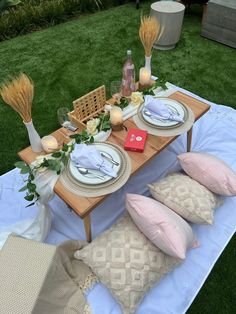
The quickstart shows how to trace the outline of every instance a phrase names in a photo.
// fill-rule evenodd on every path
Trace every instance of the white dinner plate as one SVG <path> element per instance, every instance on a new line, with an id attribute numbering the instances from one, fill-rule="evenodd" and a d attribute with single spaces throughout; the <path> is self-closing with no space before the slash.
<path id="1" fill-rule="evenodd" d="M 159 100 L 171 110 L 181 118 L 185 121 L 185 116 L 186 112 L 184 106 L 179 102 L 175 100 L 168 98 L 162 97 L 158 97 L 158 101 Z M 143 105 L 141 112 L 143 119 L 150 124 L 160 127 L 167 127 L 176 126 L 181 124 L 181 122 L 169 120 L 164 120 L 152 117 L 145 114 L 145 106 Z"/>
<path id="2" fill-rule="evenodd" d="M 75 163 L 70 160 L 69 163 L 69 170 L 71 174 L 74 178 L 80 182 L 91 185 L 95 185 L 104 183 L 112 179 L 114 178 L 112 177 L 111 177 L 98 170 L 89 170 L 90 173 L 86 174 L 82 174 L 80 173 L 75 165 Z M 104 143 L 96 143 L 95 145 L 98 151 L 109 157 L 104 159 L 107 163 L 111 165 L 111 166 L 117 174 L 121 166 L 121 160 L 119 155 L 115 148 Z M 110 158 L 119 163 L 119 165 L 115 165 L 107 159 Z M 97 177 L 96 174 L 103 177 L 102 178 L 102 179 Z"/>

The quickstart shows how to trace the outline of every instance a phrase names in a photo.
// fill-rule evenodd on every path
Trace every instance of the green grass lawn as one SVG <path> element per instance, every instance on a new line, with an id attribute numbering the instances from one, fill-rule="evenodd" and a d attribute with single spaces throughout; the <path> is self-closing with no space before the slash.
<path id="1" fill-rule="evenodd" d="M 125 5 L 87 16 L 41 31 L 0 43 L 0 82 L 22 71 L 31 76 L 35 85 L 35 95 L 33 105 L 33 120 L 36 128 L 41 136 L 46 135 L 59 127 L 56 115 L 57 109 L 62 106 L 67 106 L 72 109 L 72 101 L 104 83 L 108 89 L 106 93 L 109 97 L 109 86 L 111 81 L 121 78 L 121 72 L 127 49 L 132 49 L 134 62 L 137 70 L 144 65 L 144 51 L 139 39 L 138 32 L 140 11 L 135 10 L 134 3 Z M 201 16 L 197 11 L 193 10 L 185 15 L 181 38 L 177 47 L 169 51 L 153 51 L 152 64 L 152 73 L 158 75 L 165 76 L 167 80 L 214 102 L 236 108 L 236 63 L 234 49 L 206 39 L 200 36 L 201 22 Z M 214 268 L 207 281 L 195 300 L 188 313 L 217 313 L 230 314 L 234 313 L 236 306 L 234 291 L 236 287 L 236 274 L 235 270 L 236 262 L 236 241 L 233 239 Z M 25 127 L 17 114 L 0 100 L 0 132 L 1 136 L 0 165 L 0 175 L 12 169 L 17 157 L 17 152 L 28 145 L 28 138 Z M 142 6 L 144 12 L 149 12 L 151 1 L 146 1 Z"/>

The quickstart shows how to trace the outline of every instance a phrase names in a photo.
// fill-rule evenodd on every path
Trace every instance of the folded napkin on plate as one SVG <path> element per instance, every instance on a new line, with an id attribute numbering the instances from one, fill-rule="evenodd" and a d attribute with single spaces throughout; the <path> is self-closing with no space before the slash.
<path id="1" fill-rule="evenodd" d="M 96 148 L 94 145 L 79 144 L 75 144 L 75 147 L 73 151 L 70 156 L 71 160 L 75 163 L 77 167 L 82 167 L 82 168 L 98 170 L 112 177 L 116 177 L 117 173 L 113 170 L 112 166 L 107 161 L 103 159 L 100 153 Z"/>
<path id="2" fill-rule="evenodd" d="M 145 102 L 144 107 L 151 115 L 161 119 L 170 120 L 179 122 L 183 123 L 184 121 L 183 119 L 176 114 L 171 111 L 162 101 L 149 95 L 148 95 L 146 96 L 145 97 Z"/>

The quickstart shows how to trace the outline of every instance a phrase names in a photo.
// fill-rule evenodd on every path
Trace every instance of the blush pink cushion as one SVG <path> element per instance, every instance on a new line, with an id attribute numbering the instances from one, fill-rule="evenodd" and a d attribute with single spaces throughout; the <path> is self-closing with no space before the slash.
<path id="1" fill-rule="evenodd" d="M 132 218 L 137 226 L 151 242 L 168 255 L 182 259 L 186 258 L 186 253 L 187 249 L 196 245 L 195 238 L 190 225 L 174 212 L 164 205 L 153 199 L 141 195 L 133 194 L 126 194 L 126 207 Z"/>
<path id="2" fill-rule="evenodd" d="M 191 152 L 189 153 L 184 153 L 178 156 L 178 158 L 183 169 L 189 176 L 203 185 L 211 191 L 217 194 L 227 196 L 231 196 L 236 195 L 236 175 L 226 163 L 220 160 L 214 156 L 206 153 Z"/>

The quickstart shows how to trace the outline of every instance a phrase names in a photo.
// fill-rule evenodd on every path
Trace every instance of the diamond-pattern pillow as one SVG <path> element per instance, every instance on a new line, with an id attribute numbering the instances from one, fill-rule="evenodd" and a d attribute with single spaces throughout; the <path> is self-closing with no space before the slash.
<path id="1" fill-rule="evenodd" d="M 215 208 L 222 204 L 221 198 L 217 196 L 202 185 L 188 176 L 181 173 L 174 173 L 169 175 L 157 182 L 148 185 L 151 193 L 154 198 L 173 210 L 178 214 L 187 220 L 194 223 L 199 224 L 212 224 L 214 218 L 213 216 Z"/>
<path id="2" fill-rule="evenodd" d="M 143 294 L 149 290 L 153 284 L 158 282 L 162 276 L 171 270 L 180 263 L 179 259 L 167 255 L 162 252 L 145 237 L 136 226 L 128 214 L 106 231 L 99 236 L 88 245 L 75 253 L 75 257 L 90 266 L 94 273 L 100 278 L 101 282 L 107 286 L 123 307 L 124 313 L 130 314 L 133 313 Z"/>

